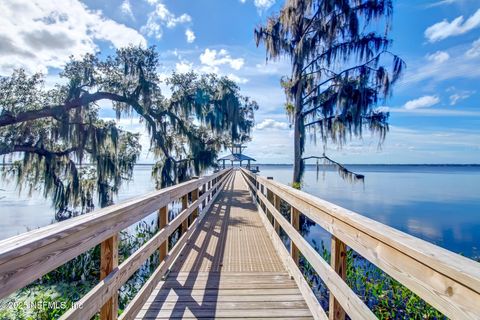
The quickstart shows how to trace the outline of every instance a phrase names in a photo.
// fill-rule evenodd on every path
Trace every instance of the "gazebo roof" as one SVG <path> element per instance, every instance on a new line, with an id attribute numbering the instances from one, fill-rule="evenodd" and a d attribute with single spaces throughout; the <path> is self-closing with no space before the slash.
<path id="1" fill-rule="evenodd" d="M 256 160 L 252 158 L 242 154 L 234 153 L 218 159 L 218 161 L 226 160 L 229 161 L 234 161 L 238 162 L 241 161 L 256 161 Z"/>

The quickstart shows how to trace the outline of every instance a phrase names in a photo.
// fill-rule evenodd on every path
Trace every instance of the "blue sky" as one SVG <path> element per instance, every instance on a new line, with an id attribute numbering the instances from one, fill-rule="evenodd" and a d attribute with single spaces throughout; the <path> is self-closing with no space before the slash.
<path id="1" fill-rule="evenodd" d="M 104 56 L 129 43 L 157 46 L 162 58 L 162 68 L 158 71 L 166 76 L 173 71 L 214 72 L 231 77 L 240 84 L 243 93 L 257 100 L 261 108 L 256 115 L 257 125 L 253 133 L 253 141 L 249 143 L 247 153 L 262 163 L 291 163 L 293 150 L 292 133 L 283 109 L 284 97 L 279 85 L 280 76 L 289 74 L 288 61 L 266 62 L 264 47 L 256 48 L 253 37 L 253 29 L 281 7 L 283 0 L 131 0 L 87 1 L 73 0 L 41 1 L 7 0 L 0 3 L 0 74 L 8 75 L 13 68 L 24 67 L 30 72 L 41 71 L 47 74 L 47 86 L 58 81 L 58 71 L 71 55 L 79 56 L 88 52 L 101 51 Z M 327 145 L 327 153 L 343 163 L 480 163 L 480 4 L 478 0 L 429 0 L 421 1 L 394 1 L 393 50 L 407 62 L 407 70 L 390 99 L 378 107 L 389 108 L 391 129 L 384 144 L 379 149 L 378 139 L 367 134 L 361 139 L 353 139 L 340 149 L 331 143 Z M 120 124 L 130 130 L 144 132 L 135 119 L 123 119 Z M 310 143 L 305 155 L 322 154 L 323 146 Z M 114 116 L 107 104 L 102 106 L 102 115 L 107 118 Z M 141 161 L 148 161 L 151 157 L 145 148 Z M 145 135 L 142 140 L 146 146 L 148 140 Z"/>

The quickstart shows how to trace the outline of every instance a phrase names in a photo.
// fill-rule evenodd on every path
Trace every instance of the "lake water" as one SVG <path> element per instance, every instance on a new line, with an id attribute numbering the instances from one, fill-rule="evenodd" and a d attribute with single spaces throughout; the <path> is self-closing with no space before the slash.
<path id="1" fill-rule="evenodd" d="M 304 181 L 303 190 L 329 201 L 364 215 L 388 225 L 458 253 L 471 257 L 480 257 L 480 166 L 408 166 L 386 165 L 350 165 L 349 169 L 365 175 L 364 183 L 350 183 L 341 179 L 334 170 L 320 171 L 318 178 L 315 166 L 307 166 Z M 13 185 L 4 182 L 0 182 L 0 214 L 0 240 L 31 229 L 47 225 L 53 221 L 54 213 L 49 200 L 36 193 L 29 197 L 16 191 Z M 137 166 L 133 181 L 123 187 L 116 201 L 121 201 L 154 190 L 154 184 L 150 178 L 151 166 Z M 292 167 L 287 165 L 260 165 L 261 175 L 271 176 L 276 180 L 287 184 L 291 181 Z M 308 236 L 309 240 L 329 240 L 321 229 L 313 226 Z"/>

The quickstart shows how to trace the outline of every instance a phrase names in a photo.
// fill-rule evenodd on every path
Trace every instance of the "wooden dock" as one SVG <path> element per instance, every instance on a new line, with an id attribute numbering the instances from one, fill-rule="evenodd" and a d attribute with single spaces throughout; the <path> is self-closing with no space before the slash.
<path id="1" fill-rule="evenodd" d="M 0 241 L 0 299 L 4 298 L 91 248 L 101 245 L 100 282 L 70 308 L 60 319 L 90 319 L 98 313 L 101 320 L 128 319 L 315 319 L 345 320 L 347 315 L 352 319 L 376 319 L 375 315 L 346 283 L 347 248 L 364 257 L 450 319 L 480 319 L 480 264 L 476 262 L 348 210 L 244 169 L 225 169 L 208 176 L 198 178 L 71 219 Z M 158 216 L 158 231 L 143 245 L 120 264 L 118 260 L 118 233 L 155 212 Z M 119 316 L 118 293 L 121 287 L 155 252 L 159 252 L 160 264 Z M 303 215 L 332 234 L 331 261 L 325 261 L 300 233 L 300 219 Z M 324 310 L 303 275 L 300 266 L 300 254 L 329 289 L 329 308 Z M 172 221 L 168 221 L 168 208 L 172 203 L 181 204 L 181 210 Z M 173 247 L 168 247 L 169 237 L 179 229 L 181 234 Z"/>
<path id="2" fill-rule="evenodd" d="M 255 204 L 249 194 L 247 186 L 239 170 L 228 178 L 224 189 L 198 226 L 177 260 L 172 266 L 166 280 L 159 283 L 151 296 L 137 315 L 135 319 L 158 319 L 237 318 L 312 319 L 312 316 L 295 282 L 290 276 L 278 255 L 262 223 Z"/>

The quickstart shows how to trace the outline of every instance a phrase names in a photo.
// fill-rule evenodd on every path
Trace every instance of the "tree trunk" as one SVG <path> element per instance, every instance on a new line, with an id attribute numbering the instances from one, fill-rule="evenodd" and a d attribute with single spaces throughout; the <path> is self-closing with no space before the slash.
<path id="1" fill-rule="evenodd" d="M 293 185 L 297 185 L 301 182 L 302 174 L 301 170 L 302 162 L 301 138 L 300 123 L 303 119 L 299 115 L 295 114 L 294 123 L 294 156 L 293 179 Z"/>
<path id="2" fill-rule="evenodd" d="M 303 81 L 301 72 L 303 68 L 303 62 L 300 57 L 295 57 L 294 62 L 294 78 L 296 83 L 294 89 L 295 87 L 294 98 L 294 152 L 293 185 L 298 186 L 301 181 L 303 173 L 301 168 L 302 166 L 303 145 L 304 137 L 301 136 L 304 134 L 302 128 L 304 124 L 304 119 L 302 114 L 303 110 Z"/>

